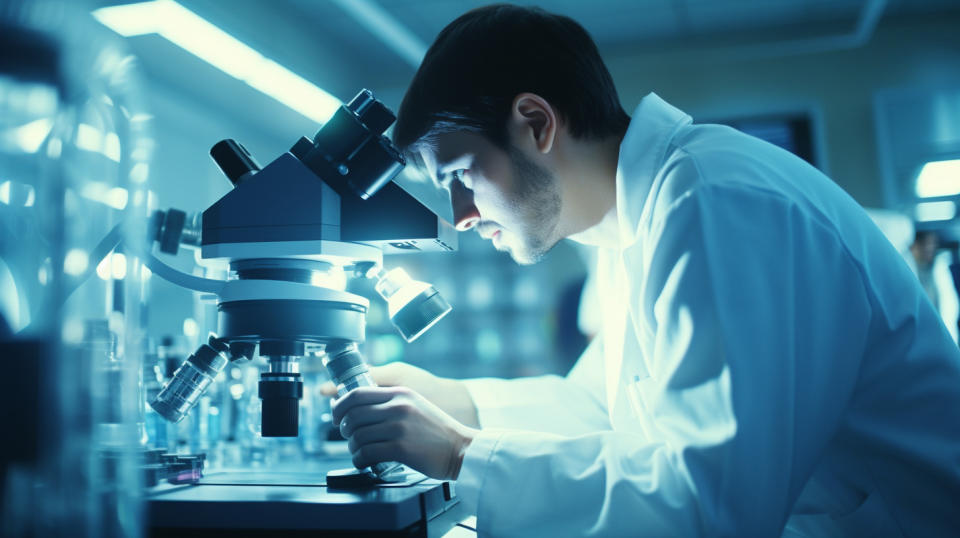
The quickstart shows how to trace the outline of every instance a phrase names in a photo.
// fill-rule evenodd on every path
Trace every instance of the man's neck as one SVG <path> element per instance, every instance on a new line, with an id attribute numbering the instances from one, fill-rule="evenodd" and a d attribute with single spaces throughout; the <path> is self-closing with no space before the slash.
<path id="1" fill-rule="evenodd" d="M 565 140 L 568 146 L 556 172 L 561 180 L 564 190 L 564 236 L 585 243 L 611 245 L 617 243 L 616 208 L 616 178 L 620 147 L 623 138 L 622 134 L 599 141 Z"/>

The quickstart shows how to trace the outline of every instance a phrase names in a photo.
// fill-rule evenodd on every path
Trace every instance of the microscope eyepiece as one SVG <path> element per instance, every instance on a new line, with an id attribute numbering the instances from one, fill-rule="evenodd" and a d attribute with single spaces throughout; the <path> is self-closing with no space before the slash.
<path id="1" fill-rule="evenodd" d="M 312 140 L 301 138 L 291 149 L 290 153 L 297 157 L 317 175 L 336 189 L 351 192 L 365 200 L 371 197 L 398 174 L 406 164 L 403 156 L 383 133 L 396 119 L 394 114 L 368 90 L 363 89 L 348 104 L 340 107 L 318 131 Z"/>
<path id="2" fill-rule="evenodd" d="M 359 116 L 362 115 L 369 105 L 376 101 L 371 91 L 367 89 L 361 89 L 358 93 L 346 106 L 347 109 Z"/>
<path id="3" fill-rule="evenodd" d="M 220 141 L 211 148 L 210 155 L 221 170 L 235 186 L 254 173 L 262 169 L 245 147 L 232 139 L 226 139 Z"/>

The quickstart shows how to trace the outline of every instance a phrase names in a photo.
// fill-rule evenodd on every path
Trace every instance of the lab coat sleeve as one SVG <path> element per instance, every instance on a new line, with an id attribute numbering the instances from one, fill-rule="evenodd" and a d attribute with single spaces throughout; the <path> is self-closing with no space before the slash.
<path id="1" fill-rule="evenodd" d="M 551 375 L 512 379 L 481 378 L 464 381 L 477 409 L 481 428 L 516 429 L 552 433 L 571 436 L 610 428 L 608 416 L 604 405 L 602 345 L 599 337 L 593 340 L 566 377 Z"/>
<path id="2" fill-rule="evenodd" d="M 691 162 L 661 188 L 679 190 L 660 194 L 670 202 L 655 208 L 652 224 L 641 238 L 650 248 L 625 252 L 626 267 L 646 270 L 629 296 L 637 313 L 634 331 L 650 337 L 651 378 L 640 381 L 640 417 L 654 441 L 625 429 L 566 438 L 526 432 L 490 432 L 466 453 L 461 473 L 467 498 L 476 500 L 480 535 L 511 536 L 775 536 L 780 535 L 795 499 L 837 426 L 852 392 L 870 318 L 870 302 L 859 269 L 831 229 L 820 224 L 816 215 L 772 194 L 734 185 L 706 185 L 684 181 L 699 174 Z"/>

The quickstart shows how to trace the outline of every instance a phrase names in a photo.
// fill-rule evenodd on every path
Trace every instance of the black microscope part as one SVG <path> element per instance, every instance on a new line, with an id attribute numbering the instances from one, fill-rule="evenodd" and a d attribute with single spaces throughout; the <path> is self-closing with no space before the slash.
<path id="1" fill-rule="evenodd" d="M 155 241 L 159 244 L 159 250 L 164 253 L 176 255 L 181 245 L 200 246 L 200 241 L 199 214 L 188 215 L 185 211 L 171 208 L 165 211 L 157 210 L 152 213 L 148 223 L 148 229 L 147 240 L 149 245 Z"/>
<path id="2" fill-rule="evenodd" d="M 214 376 L 218 375 L 223 365 L 219 363 L 226 355 L 229 350 L 229 346 L 224 342 L 213 335 L 208 338 L 208 343 L 201 345 L 187 360 L 192 363 L 199 369 L 209 375 Z"/>
<path id="3" fill-rule="evenodd" d="M 259 395 L 262 400 L 262 417 L 261 436 L 266 437 L 298 437 L 299 421 L 299 402 L 303 394 L 303 386 L 299 374 L 283 373 L 261 373 L 261 380 L 258 385 Z"/>
<path id="4" fill-rule="evenodd" d="M 403 156 L 382 133 L 396 120 L 394 114 L 367 90 L 361 90 L 349 104 L 341 106 L 316 134 L 313 141 L 302 138 L 291 148 L 291 152 L 316 174 L 342 194 L 348 191 L 365 200 L 371 197 L 398 174 L 406 164 Z"/>
<path id="5" fill-rule="evenodd" d="M 395 115 L 381 102 L 377 100 L 369 90 L 363 89 L 346 105 L 346 108 L 357 115 L 362 123 L 374 134 L 382 134 L 396 119 Z"/>
<path id="6" fill-rule="evenodd" d="M 264 340 L 260 342 L 260 355 L 267 357 L 285 356 L 290 357 L 299 357 L 305 355 L 306 351 L 305 343 L 301 341 L 291 340 Z"/>
<path id="7" fill-rule="evenodd" d="M 229 343 L 229 358 L 231 362 L 243 359 L 252 360 L 256 354 L 257 348 L 257 344 L 252 342 L 235 341 Z"/>
<path id="8" fill-rule="evenodd" d="M 235 186 L 240 183 L 247 174 L 254 173 L 260 170 L 260 166 L 244 146 L 232 139 L 226 139 L 220 141 L 211 148 L 210 153 L 211 156 L 218 166 L 231 182 Z"/>

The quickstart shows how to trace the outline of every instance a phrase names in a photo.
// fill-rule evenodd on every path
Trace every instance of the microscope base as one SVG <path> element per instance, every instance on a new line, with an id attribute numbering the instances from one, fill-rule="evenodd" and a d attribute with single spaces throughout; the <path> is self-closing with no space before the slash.
<path id="1" fill-rule="evenodd" d="M 164 484 L 148 490 L 147 503 L 150 536 L 274 536 L 304 536 L 321 534 L 325 536 L 440 536 L 470 514 L 461 513 L 463 506 L 455 495 L 452 484 L 423 477 L 415 482 L 373 484 L 365 488 L 350 490 L 332 487 L 325 481 L 329 470 L 349 466 L 349 460 L 330 461 L 326 468 L 300 471 L 263 471 L 241 470 L 210 473 L 194 485 L 178 486 Z"/>

